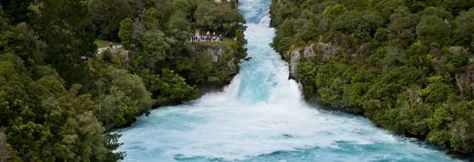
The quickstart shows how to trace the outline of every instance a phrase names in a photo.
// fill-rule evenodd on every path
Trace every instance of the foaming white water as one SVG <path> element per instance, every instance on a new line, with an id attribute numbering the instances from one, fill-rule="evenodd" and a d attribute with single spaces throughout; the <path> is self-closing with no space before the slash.
<path id="1" fill-rule="evenodd" d="M 140 117 L 138 121 L 132 127 L 122 130 L 123 135 L 119 140 L 125 144 L 119 148 L 127 153 L 126 161 L 232 161 L 236 160 L 249 161 L 274 161 L 278 160 L 301 161 L 371 161 L 375 160 L 398 161 L 446 161 L 450 160 L 439 152 L 397 137 L 375 127 L 365 119 L 349 115 L 329 113 L 309 106 L 303 101 L 301 93 L 296 82 L 288 79 L 289 72 L 287 64 L 270 46 L 275 30 L 269 27 L 269 10 L 270 0 L 240 0 L 240 9 L 247 21 L 247 28 L 245 35 L 248 42 L 248 55 L 253 59 L 241 63 L 241 70 L 229 86 L 222 92 L 208 94 L 190 104 L 161 108 L 152 112 L 149 116 Z"/>

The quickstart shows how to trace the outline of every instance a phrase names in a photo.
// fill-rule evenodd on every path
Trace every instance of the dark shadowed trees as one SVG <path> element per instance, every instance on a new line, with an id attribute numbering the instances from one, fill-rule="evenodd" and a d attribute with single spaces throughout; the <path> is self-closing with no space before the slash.
<path id="1" fill-rule="evenodd" d="M 118 40 L 117 34 L 120 26 L 120 22 L 126 18 L 132 17 L 132 8 L 129 0 L 90 0 L 88 3 L 88 8 L 96 25 L 99 32 L 101 38 L 109 40 Z"/>

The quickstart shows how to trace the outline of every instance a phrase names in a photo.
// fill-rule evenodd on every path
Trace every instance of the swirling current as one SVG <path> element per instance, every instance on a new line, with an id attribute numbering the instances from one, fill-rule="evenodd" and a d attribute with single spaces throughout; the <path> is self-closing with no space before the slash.
<path id="1" fill-rule="evenodd" d="M 446 156 L 441 151 L 426 145 L 416 140 L 397 136 L 376 127 L 363 117 L 321 110 L 316 106 L 310 106 L 304 102 L 300 88 L 296 82 L 288 79 L 289 73 L 287 64 L 270 46 L 276 31 L 270 27 L 269 11 L 271 0 L 239 0 L 239 10 L 246 20 L 246 29 L 245 34 L 247 41 L 248 56 L 253 58 L 248 61 L 243 61 L 240 65 L 240 72 L 226 88 L 221 92 L 210 93 L 192 102 L 182 105 L 165 107 L 155 110 L 148 116 L 142 116 L 129 128 L 120 130 L 122 137 L 118 140 L 123 144 L 118 150 L 127 153 L 124 161 L 137 162 L 160 162 L 185 161 L 194 162 L 225 161 L 262 162 L 344 161 L 456 161 Z"/>

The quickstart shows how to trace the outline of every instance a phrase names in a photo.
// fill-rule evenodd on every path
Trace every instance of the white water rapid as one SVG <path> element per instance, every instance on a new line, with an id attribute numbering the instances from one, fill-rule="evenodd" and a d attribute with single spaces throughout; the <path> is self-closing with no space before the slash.
<path id="1" fill-rule="evenodd" d="M 118 149 L 127 153 L 124 161 L 143 162 L 153 161 L 160 162 L 185 161 L 197 162 L 218 161 L 246 161 L 253 162 L 266 161 L 270 162 L 331 161 L 453 161 L 440 151 L 413 140 L 397 136 L 375 127 L 366 118 L 350 115 L 320 110 L 305 103 L 297 83 L 292 80 L 288 80 L 289 71 L 288 66 L 270 46 L 275 32 L 273 28 L 269 27 L 269 14 L 270 0 L 239 0 L 239 8 L 247 22 L 245 35 L 248 42 L 248 55 L 254 59 L 241 63 L 241 71 L 224 91 L 208 94 L 195 101 L 187 104 L 160 108 L 154 111 L 148 116 L 141 117 L 133 126 L 119 131 L 124 135 L 119 140 L 124 144 Z"/>

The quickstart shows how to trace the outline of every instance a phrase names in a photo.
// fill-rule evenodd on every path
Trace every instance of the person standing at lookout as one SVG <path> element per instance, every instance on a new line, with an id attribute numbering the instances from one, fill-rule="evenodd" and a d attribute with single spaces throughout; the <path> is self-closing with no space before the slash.
<path id="1" fill-rule="evenodd" d="M 113 48 L 113 44 L 111 43 L 109 43 L 107 48 L 108 50 L 112 50 Z"/>

